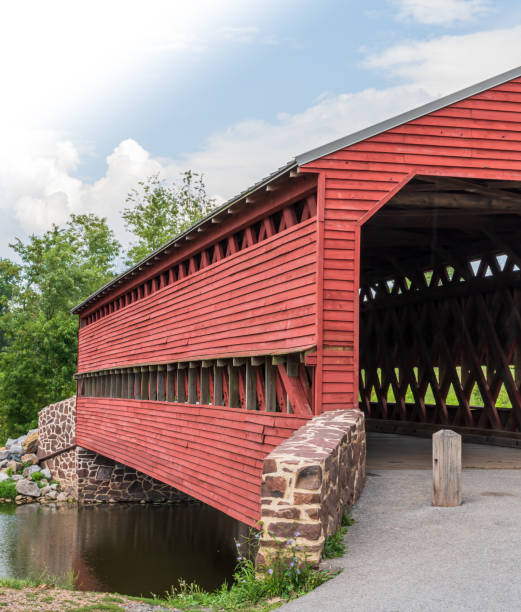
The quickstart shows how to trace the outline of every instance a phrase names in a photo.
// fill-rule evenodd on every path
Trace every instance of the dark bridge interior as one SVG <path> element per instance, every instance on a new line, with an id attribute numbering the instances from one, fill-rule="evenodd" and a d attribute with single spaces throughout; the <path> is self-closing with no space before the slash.
<path id="1" fill-rule="evenodd" d="M 509 432 L 521 432 L 521 183 L 509 181 L 493 181 L 427 176 L 418 176 L 388 202 L 363 226 L 361 245 L 360 312 L 360 402 L 370 420 L 393 422 L 444 424 L 456 427 Z"/>

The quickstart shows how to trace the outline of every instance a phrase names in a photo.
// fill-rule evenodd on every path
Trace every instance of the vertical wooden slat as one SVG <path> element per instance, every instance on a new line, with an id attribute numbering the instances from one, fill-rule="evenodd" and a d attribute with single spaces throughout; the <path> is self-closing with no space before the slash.
<path id="1" fill-rule="evenodd" d="M 148 366 L 143 366 L 145 367 L 141 367 L 141 400 L 149 400 L 149 371 Z"/>
<path id="2" fill-rule="evenodd" d="M 120 377 L 121 375 L 121 393 L 120 397 L 126 399 L 128 398 L 128 368 L 123 368 L 122 367 Z"/>

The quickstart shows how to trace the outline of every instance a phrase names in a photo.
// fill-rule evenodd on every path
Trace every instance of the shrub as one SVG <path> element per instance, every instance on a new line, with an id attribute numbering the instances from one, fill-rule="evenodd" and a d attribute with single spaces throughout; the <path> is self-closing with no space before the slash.
<path id="1" fill-rule="evenodd" d="M 38 472 L 34 472 L 31 476 L 31 479 L 35 482 L 39 483 L 39 482 L 44 476 L 42 472 L 40 471 L 36 471 Z"/>

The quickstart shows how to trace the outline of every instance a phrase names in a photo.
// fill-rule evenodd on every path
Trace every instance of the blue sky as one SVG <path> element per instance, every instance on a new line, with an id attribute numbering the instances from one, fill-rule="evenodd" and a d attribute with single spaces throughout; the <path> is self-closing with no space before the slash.
<path id="1" fill-rule="evenodd" d="M 119 217 L 128 190 L 139 180 L 155 172 L 172 181 L 185 167 L 205 173 L 209 192 L 221 202 L 301 152 L 465 86 L 521 64 L 521 5 L 513 1 L 464 0 L 298 1 L 226 1 L 194 0 L 190 3 L 171 0 L 37 1 L 20 0 L 0 5 L 0 62 L 3 86 L 0 101 L 0 208 L 0 256 L 9 256 L 8 241 L 65 221 L 70 212 L 94 212 L 107 216 L 122 241 L 128 240 Z"/>

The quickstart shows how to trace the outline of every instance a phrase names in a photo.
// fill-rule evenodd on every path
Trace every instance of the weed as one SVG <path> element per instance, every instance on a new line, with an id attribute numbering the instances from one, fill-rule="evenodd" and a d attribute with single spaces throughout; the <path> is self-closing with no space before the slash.
<path id="1" fill-rule="evenodd" d="M 44 476 L 42 472 L 40 471 L 36 471 L 38 472 L 34 472 L 31 476 L 31 478 L 33 481 L 38 483 Z"/>
<path id="2" fill-rule="evenodd" d="M 12 477 L 14 474 L 14 472 L 12 468 L 10 467 L 6 469 L 6 472 L 9 477 Z"/>
<path id="3" fill-rule="evenodd" d="M 348 513 L 344 512 L 342 516 L 341 525 L 335 532 L 326 538 L 324 545 L 322 556 L 325 559 L 338 558 L 343 556 L 346 551 L 346 546 L 343 538 L 354 521 Z"/>

